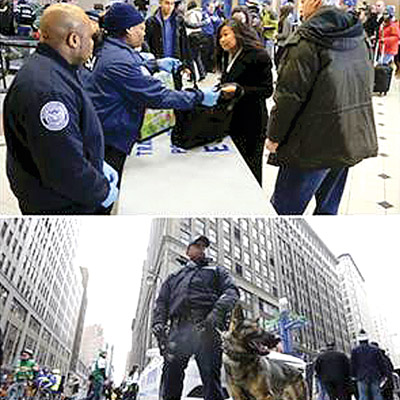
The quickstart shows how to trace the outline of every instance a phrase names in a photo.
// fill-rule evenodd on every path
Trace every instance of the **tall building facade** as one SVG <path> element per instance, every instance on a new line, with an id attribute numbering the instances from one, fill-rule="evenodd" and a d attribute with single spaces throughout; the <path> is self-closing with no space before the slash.
<path id="1" fill-rule="evenodd" d="M 352 345 L 356 345 L 357 341 L 357 336 L 361 329 L 363 329 L 371 335 L 373 332 L 373 326 L 367 293 L 365 285 L 365 280 L 359 269 L 350 254 L 343 254 L 338 257 L 338 270 L 341 288 L 344 302 L 346 319 Z"/>
<path id="2" fill-rule="evenodd" d="M 295 352 L 315 353 L 328 342 L 335 341 L 338 347 L 346 351 L 350 350 L 349 341 L 338 277 L 336 272 L 337 260 L 304 220 L 300 219 L 227 219 L 188 218 L 190 219 L 154 219 L 148 249 L 148 255 L 143 267 L 142 283 L 136 315 L 132 327 L 132 346 L 129 365 L 137 363 L 143 366 L 146 362 L 146 350 L 156 345 L 150 331 L 153 304 L 161 284 L 169 274 L 181 268 L 177 258 L 185 254 L 187 244 L 196 236 L 206 234 L 212 243 L 207 253 L 215 262 L 229 269 L 234 276 L 240 291 L 240 299 L 248 316 L 259 316 L 262 324 L 277 316 L 279 299 L 285 296 L 288 300 L 291 311 L 307 318 L 308 322 L 305 327 L 293 334 Z"/>
<path id="3" fill-rule="evenodd" d="M 86 326 L 83 331 L 81 349 L 81 358 L 83 362 L 86 366 L 90 368 L 93 362 L 99 354 L 99 350 L 105 350 L 105 346 L 104 331 L 102 326 L 98 324 L 93 324 L 95 325 Z"/>
<path id="4" fill-rule="evenodd" d="M 43 218 L 15 218 L 11 219 L 0 219 L 0 326 L 4 334 L 4 363 L 8 368 L 16 361 L 22 348 L 29 348 L 33 350 L 36 359 L 40 365 L 46 365 L 52 368 L 59 368 L 64 372 L 68 371 L 73 348 L 83 291 L 81 272 L 74 262 L 80 225 L 75 219 Z"/>
<path id="5" fill-rule="evenodd" d="M 83 291 L 79 312 L 77 326 L 74 339 L 72 352 L 69 370 L 72 371 L 76 371 L 80 370 L 79 359 L 81 348 L 84 325 L 88 301 L 87 293 L 89 277 L 88 269 L 81 267 L 80 270 L 81 270 Z"/>

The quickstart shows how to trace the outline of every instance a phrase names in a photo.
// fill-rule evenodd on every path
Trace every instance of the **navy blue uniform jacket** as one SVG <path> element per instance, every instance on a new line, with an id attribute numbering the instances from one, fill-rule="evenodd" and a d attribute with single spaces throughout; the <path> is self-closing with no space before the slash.
<path id="1" fill-rule="evenodd" d="M 83 77 L 84 85 L 90 96 L 103 126 L 105 138 L 105 144 L 113 147 L 128 155 L 138 137 L 143 120 L 146 107 L 156 109 L 179 109 L 184 110 L 191 109 L 204 98 L 200 91 L 192 92 L 179 92 L 166 88 L 161 81 L 151 76 L 148 62 L 143 59 L 140 54 L 121 39 L 106 38 L 102 48 L 97 53 L 94 67 L 92 73 L 85 73 Z"/>
<path id="2" fill-rule="evenodd" d="M 387 375 L 386 363 L 383 357 L 380 349 L 376 347 L 369 344 L 361 344 L 352 350 L 351 359 L 352 376 L 353 376 L 358 380 L 362 380 L 377 381 L 381 379 Z"/>
<path id="3" fill-rule="evenodd" d="M 183 318 L 198 320 L 205 319 L 210 312 L 222 313 L 224 315 L 231 311 L 239 297 L 239 292 L 228 270 L 220 266 L 209 266 L 207 262 L 204 260 L 198 264 L 190 260 L 184 268 L 175 273 L 171 274 L 163 284 L 159 293 L 153 315 L 153 326 L 159 323 L 166 324 L 168 320 Z"/>
<path id="4" fill-rule="evenodd" d="M 109 184 L 103 172 L 104 147 L 102 129 L 90 99 L 85 93 L 77 75 L 77 68 L 72 66 L 55 50 L 45 44 L 39 44 L 38 49 L 19 72 L 9 90 L 4 103 L 4 128 L 7 147 L 7 173 L 12 190 L 18 199 L 21 211 L 26 214 L 79 214 L 92 213 L 99 209 L 109 192 Z"/>

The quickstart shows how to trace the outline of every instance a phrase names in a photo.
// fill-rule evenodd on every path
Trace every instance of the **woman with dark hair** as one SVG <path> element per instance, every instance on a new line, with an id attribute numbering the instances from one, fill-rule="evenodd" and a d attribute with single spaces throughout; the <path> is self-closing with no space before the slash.
<path id="1" fill-rule="evenodd" d="M 243 88 L 244 94 L 235 106 L 230 129 L 230 134 L 235 144 L 260 185 L 262 184 L 262 163 L 263 149 L 266 136 L 266 127 L 268 119 L 266 104 L 266 99 L 271 96 L 273 91 L 272 64 L 270 57 L 258 39 L 255 31 L 242 23 L 232 19 L 224 22 L 219 29 L 216 53 L 217 68 L 222 74 L 221 83 L 237 83 Z"/>
<path id="2" fill-rule="evenodd" d="M 283 6 L 281 6 L 278 24 L 277 45 L 277 48 L 274 59 L 276 68 L 278 68 L 279 64 L 283 51 L 285 43 L 287 39 L 293 31 L 293 19 L 292 14 L 294 9 L 293 5 L 290 4 Z"/>

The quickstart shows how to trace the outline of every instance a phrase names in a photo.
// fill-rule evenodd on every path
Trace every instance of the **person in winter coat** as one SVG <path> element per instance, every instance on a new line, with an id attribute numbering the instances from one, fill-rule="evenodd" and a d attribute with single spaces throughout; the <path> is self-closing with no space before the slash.
<path id="1" fill-rule="evenodd" d="M 161 354 L 164 358 L 161 382 L 160 398 L 167 400 L 176 400 L 181 398 L 183 386 L 184 372 L 192 355 L 194 355 L 199 370 L 203 385 L 203 393 L 202 397 L 206 400 L 224 400 L 220 379 L 222 359 L 221 337 L 217 330 L 226 330 L 226 319 L 239 297 L 239 292 L 228 270 L 218 265 L 212 265 L 211 261 L 205 255 L 205 249 L 211 244 L 206 236 L 201 236 L 189 244 L 187 251 L 188 260 L 183 261 L 184 267 L 174 273 L 170 274 L 161 286 L 153 313 L 152 330 L 158 341 Z"/>
<path id="2" fill-rule="evenodd" d="M 202 28 L 206 23 L 203 18 L 203 14 L 201 8 L 197 6 L 196 1 L 191 1 L 188 5 L 187 10 L 185 14 L 185 24 L 189 41 L 191 53 L 193 59 L 196 63 L 198 69 L 200 81 L 206 77 L 206 71 L 202 59 L 201 54 L 202 48 L 204 44 L 204 35 L 202 31 Z"/>
<path id="3" fill-rule="evenodd" d="M 359 398 L 361 400 L 383 400 L 381 392 L 381 384 L 384 378 L 388 373 L 386 363 L 381 351 L 377 346 L 373 346 L 369 344 L 367 334 L 362 330 L 358 337 L 359 345 L 352 350 L 351 357 L 351 374 L 356 379 L 357 383 Z"/>
<path id="4" fill-rule="evenodd" d="M 191 55 L 190 48 L 183 17 L 175 12 L 175 4 L 174 0 L 160 0 L 160 6 L 153 16 L 149 17 L 146 21 L 146 32 L 145 41 L 148 45 L 151 53 L 157 58 L 173 57 L 187 63 L 191 64 Z"/>
<path id="5" fill-rule="evenodd" d="M 315 372 L 330 400 L 350 400 L 351 396 L 350 360 L 344 353 L 335 350 L 335 344 L 330 342 L 327 346 L 327 350 L 318 356 L 314 366 Z"/>
<path id="6" fill-rule="evenodd" d="M 380 350 L 385 363 L 386 374 L 384 378 L 384 383 L 381 389 L 382 396 L 384 400 L 394 400 L 394 378 L 393 380 L 394 367 L 390 357 L 386 354 L 385 350 L 380 348 L 378 343 L 374 342 L 371 342 L 371 346 L 375 346 Z"/>
<path id="7" fill-rule="evenodd" d="M 302 14 L 305 21 L 286 42 L 278 74 L 277 86 L 274 97 L 275 105 L 272 110 L 268 128 L 267 150 L 270 151 L 269 163 L 280 167 L 271 202 L 279 215 L 298 215 L 303 213 L 312 197 L 315 196 L 317 204 L 314 214 L 337 214 L 346 181 L 349 168 L 366 158 L 376 156 L 378 149 L 372 102 L 373 67 L 369 57 L 362 24 L 356 16 L 338 8 L 336 0 L 303 0 Z"/>
<path id="8" fill-rule="evenodd" d="M 10 36 L 14 35 L 15 31 L 14 25 L 14 21 L 13 2 L 9 0 L 1 0 L 0 3 L 0 33 L 1 35 Z"/>
<path id="9" fill-rule="evenodd" d="M 278 33 L 276 38 L 277 40 L 277 47 L 274 59 L 275 63 L 277 69 L 278 68 L 280 59 L 281 58 L 285 43 L 288 38 L 293 31 L 294 27 L 292 15 L 294 9 L 292 4 L 288 4 L 280 8 L 280 13 L 278 25 Z"/>
<path id="10" fill-rule="evenodd" d="M 143 18 L 139 12 L 131 5 L 124 3 L 114 3 L 104 17 L 104 26 L 109 35 L 97 53 L 93 71 L 84 75 L 84 85 L 94 105 L 103 127 L 105 139 L 105 158 L 116 170 L 119 176 L 118 185 L 121 181 L 123 167 L 127 156 L 131 151 L 138 137 L 146 108 L 165 109 L 171 108 L 185 110 L 191 109 L 198 104 L 209 106 L 215 105 L 220 93 L 212 88 L 190 91 L 177 91 L 166 88 L 160 80 L 152 77 L 151 73 L 159 69 L 171 72 L 182 63 L 178 60 L 170 57 L 154 60 L 144 58 L 135 48 L 139 48 L 143 42 L 145 26 Z"/>
<path id="11" fill-rule="evenodd" d="M 218 33 L 217 56 L 217 68 L 222 72 L 221 83 L 228 83 L 233 82 L 239 84 L 244 90 L 244 94 L 235 106 L 230 127 L 230 134 L 234 142 L 259 184 L 262 185 L 262 162 L 263 150 L 266 137 L 266 128 L 268 120 L 268 114 L 266 106 L 266 99 L 270 97 L 273 91 L 272 62 L 267 52 L 257 38 L 255 31 L 240 22 L 232 19 L 224 22 Z"/>
<path id="12" fill-rule="evenodd" d="M 393 19 L 393 10 L 387 6 L 383 16 L 384 20 L 383 24 L 379 27 L 379 52 L 383 55 L 382 64 L 390 65 L 393 61 L 398 52 L 399 47 L 400 33 L 399 25 Z"/>

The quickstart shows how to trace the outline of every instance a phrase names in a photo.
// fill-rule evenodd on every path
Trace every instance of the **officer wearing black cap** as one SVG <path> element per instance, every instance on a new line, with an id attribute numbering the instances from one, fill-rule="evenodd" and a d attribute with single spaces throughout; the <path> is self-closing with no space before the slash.
<path id="1" fill-rule="evenodd" d="M 231 311 L 239 297 L 239 292 L 232 278 L 227 270 L 221 266 L 211 265 L 204 252 L 210 243 L 207 237 L 201 236 L 188 245 L 187 252 L 188 260 L 183 268 L 177 272 L 170 275 L 163 284 L 160 290 L 153 313 L 152 329 L 159 342 L 161 354 L 165 357 L 161 381 L 161 399 L 166 400 L 176 400 L 181 398 L 183 386 L 184 371 L 191 356 L 194 355 L 198 366 L 203 384 L 204 400 L 223 400 L 223 395 L 220 380 L 221 360 L 222 354 L 220 334 L 216 330 L 224 330 L 227 314 Z M 167 328 L 169 323 L 169 332 Z"/>

